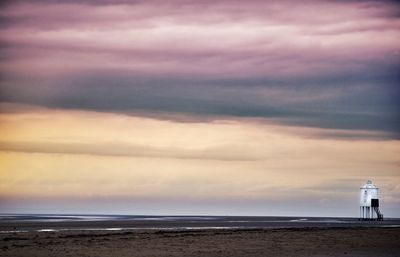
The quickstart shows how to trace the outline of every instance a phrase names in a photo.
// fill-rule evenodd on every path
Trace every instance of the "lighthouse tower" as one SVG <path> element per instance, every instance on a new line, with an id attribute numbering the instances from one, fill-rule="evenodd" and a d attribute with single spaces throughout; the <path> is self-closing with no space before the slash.
<path id="1" fill-rule="evenodd" d="M 364 186 L 360 187 L 360 220 L 383 220 L 383 215 L 380 211 L 379 208 L 379 188 L 374 185 L 373 185 L 372 181 L 368 180 L 366 184 Z"/>

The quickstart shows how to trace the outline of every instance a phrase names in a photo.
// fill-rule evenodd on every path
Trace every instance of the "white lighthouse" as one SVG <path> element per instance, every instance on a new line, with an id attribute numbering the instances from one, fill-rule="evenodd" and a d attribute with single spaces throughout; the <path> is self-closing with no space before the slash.
<path id="1" fill-rule="evenodd" d="M 366 184 L 364 186 L 360 187 L 360 220 L 383 220 L 383 215 L 380 211 L 379 208 L 379 188 L 374 185 L 373 185 L 372 181 L 368 180 Z"/>

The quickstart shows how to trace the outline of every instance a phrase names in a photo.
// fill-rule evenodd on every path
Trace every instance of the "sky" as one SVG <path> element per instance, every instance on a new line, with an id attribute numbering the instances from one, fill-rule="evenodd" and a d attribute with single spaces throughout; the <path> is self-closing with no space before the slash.
<path id="1" fill-rule="evenodd" d="M 102 0 L 98 1 L 1 1 L 0 8 L 0 213 L 90 213 L 131 214 L 336 216 L 359 217 L 359 188 L 370 178 L 381 190 L 381 210 L 386 217 L 400 217 L 400 4 L 395 1 L 278 1 L 240 0 L 202 1 L 189 0 L 153 1 Z"/>

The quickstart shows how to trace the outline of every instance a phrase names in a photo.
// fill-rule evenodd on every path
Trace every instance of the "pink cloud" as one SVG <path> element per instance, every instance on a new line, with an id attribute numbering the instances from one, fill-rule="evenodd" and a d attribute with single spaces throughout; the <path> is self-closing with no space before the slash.
<path id="1" fill-rule="evenodd" d="M 135 4 L 77 4 L 21 3 L 4 8 L 1 15 L 11 22 L 1 29 L 1 41 L 9 46 L 2 51 L 11 56 L 0 63 L 3 70 L 16 70 L 22 73 L 55 72 L 60 73 L 81 70 L 111 70 L 116 69 L 149 74 L 192 74 L 214 76 L 270 76 L 274 77 L 297 76 L 309 76 L 316 73 L 331 74 L 344 71 L 359 70 L 366 62 L 391 63 L 399 58 L 400 21 L 391 15 L 393 6 L 378 3 L 308 2 L 302 5 L 291 2 L 270 2 L 256 1 L 249 3 L 223 1 L 218 3 L 189 1 L 139 2 Z"/>

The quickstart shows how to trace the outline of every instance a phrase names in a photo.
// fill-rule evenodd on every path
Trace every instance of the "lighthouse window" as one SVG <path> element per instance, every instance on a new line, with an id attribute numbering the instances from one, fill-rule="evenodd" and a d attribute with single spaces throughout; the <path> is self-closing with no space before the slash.
<path id="1" fill-rule="evenodd" d="M 364 195 L 363 199 L 364 197 L 363 202 L 366 203 L 367 201 L 367 190 L 364 190 Z"/>

